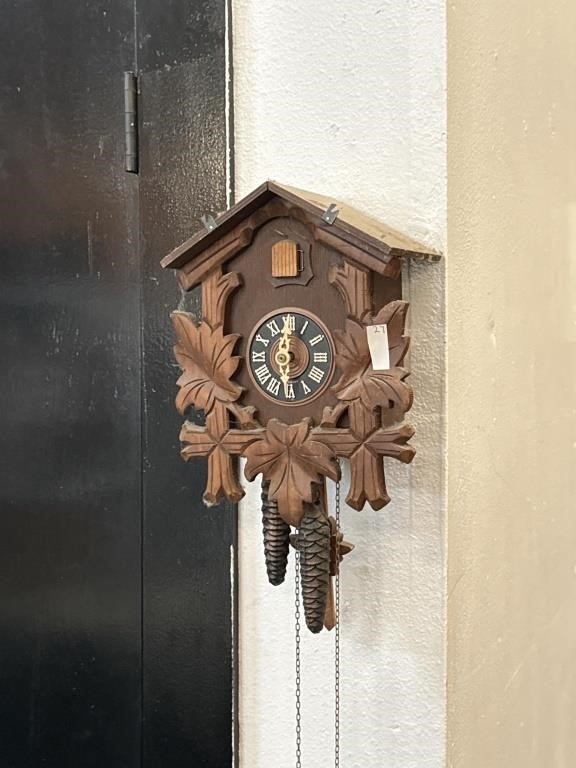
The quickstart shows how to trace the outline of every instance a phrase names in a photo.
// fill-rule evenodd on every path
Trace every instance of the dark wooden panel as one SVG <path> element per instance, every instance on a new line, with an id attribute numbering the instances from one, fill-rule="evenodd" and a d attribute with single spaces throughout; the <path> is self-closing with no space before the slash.
<path id="1" fill-rule="evenodd" d="M 0 93 L 0 351 L 3 368 L 0 387 L 0 764 L 8 768 L 135 768 L 140 765 L 140 444 L 139 281 L 136 237 L 137 180 L 124 174 L 122 152 L 122 70 L 132 64 L 133 0 L 52 3 L 41 0 L 4 3 L 0 39 L 3 78 Z"/>
<path id="2" fill-rule="evenodd" d="M 144 604 L 144 765 L 148 768 L 181 768 L 185 766 L 220 768 L 232 765 L 232 665 L 230 559 L 235 536 L 235 510 L 229 506 L 208 509 L 200 502 L 205 482 L 205 468 L 199 461 L 191 467 L 180 460 L 178 436 L 181 420 L 174 408 L 178 370 L 172 357 L 173 333 L 168 313 L 176 308 L 194 311 L 198 309 L 198 294 L 182 296 L 174 275 L 161 270 L 158 262 L 163 255 L 197 229 L 202 212 L 225 209 L 225 100 L 224 5 L 220 0 L 195 4 L 172 0 L 169 15 L 162 5 L 162 20 L 158 23 L 159 4 L 149 0 L 138 5 L 141 45 L 141 207 L 144 254 L 143 292 L 146 426 L 144 491 L 145 495 Z"/>
<path id="3" fill-rule="evenodd" d="M 186 64 L 206 58 L 212 59 L 212 73 L 217 78 L 211 82 L 215 92 L 224 89 L 224 47 L 225 21 L 225 0 L 196 0 L 189 2 L 182 0 L 138 0 L 139 31 L 139 68 L 141 72 L 171 68 L 180 64 Z"/>
<path id="4" fill-rule="evenodd" d="M 271 417 L 295 422 L 309 416 L 318 424 L 321 419 L 323 406 L 337 402 L 328 390 L 321 398 L 300 406 L 286 407 L 264 397 L 252 383 L 246 358 L 248 341 L 251 332 L 264 315 L 281 307 L 290 307 L 314 313 L 319 310 L 319 295 L 322 297 L 322 318 L 331 331 L 344 326 L 345 316 L 344 306 L 336 290 L 328 282 L 328 272 L 331 264 L 339 264 L 341 259 L 340 255 L 313 240 L 303 223 L 282 218 L 266 223 L 259 231 L 250 247 L 231 260 L 226 266 L 226 271 L 237 271 L 242 275 L 243 287 L 234 293 L 230 300 L 229 327 L 243 335 L 237 346 L 238 354 L 242 356 L 242 363 L 236 378 L 246 391 L 242 400 L 243 404 L 256 406 L 259 420 L 265 425 Z M 274 287 L 271 278 L 271 249 L 273 243 L 286 236 L 294 237 L 299 243 L 308 244 L 313 276 L 307 286 L 288 284 Z"/>

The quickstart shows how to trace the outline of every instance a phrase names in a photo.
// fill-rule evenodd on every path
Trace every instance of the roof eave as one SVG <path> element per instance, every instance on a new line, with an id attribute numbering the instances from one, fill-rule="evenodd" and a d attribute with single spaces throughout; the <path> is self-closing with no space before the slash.
<path id="1" fill-rule="evenodd" d="M 202 281 L 204 274 L 200 263 L 196 268 L 190 263 L 275 197 L 300 208 L 309 215 L 318 218 L 316 229 L 319 240 L 343 253 L 366 267 L 382 274 L 394 275 L 400 271 L 398 259 L 413 258 L 437 261 L 441 258 L 440 254 L 382 225 L 383 232 L 390 232 L 392 245 L 387 244 L 383 233 L 376 230 L 377 237 L 338 216 L 332 225 L 322 221 L 323 209 L 317 200 L 327 200 L 316 195 L 316 201 L 307 200 L 305 191 L 283 186 L 273 181 L 266 181 L 216 219 L 216 225 L 212 230 L 202 229 L 164 257 L 161 262 L 162 267 L 185 271 L 189 277 L 181 276 L 181 282 L 188 290 Z M 375 230 L 372 221 L 367 229 Z M 410 247 L 396 247 L 401 243 Z"/>

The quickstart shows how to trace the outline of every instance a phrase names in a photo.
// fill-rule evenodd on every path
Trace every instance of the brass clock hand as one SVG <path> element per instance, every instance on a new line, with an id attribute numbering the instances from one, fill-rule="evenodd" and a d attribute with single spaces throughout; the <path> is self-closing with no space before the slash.
<path id="1" fill-rule="evenodd" d="M 289 369 L 290 363 L 290 339 L 292 335 L 292 330 L 290 326 L 291 315 L 287 315 L 284 319 L 284 325 L 282 330 L 282 334 L 275 357 L 275 361 L 279 367 L 280 374 L 280 378 L 283 384 L 284 388 L 285 397 L 288 398 Z"/>
<path id="2" fill-rule="evenodd" d="M 288 398 L 288 394 L 289 372 L 289 365 L 281 367 L 280 372 L 280 378 L 283 384 L 285 397 Z"/>

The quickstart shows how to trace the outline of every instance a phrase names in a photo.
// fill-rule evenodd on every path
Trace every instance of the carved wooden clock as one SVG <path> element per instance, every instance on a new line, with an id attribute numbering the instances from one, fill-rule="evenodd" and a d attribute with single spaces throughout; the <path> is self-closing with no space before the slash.
<path id="1" fill-rule="evenodd" d="M 385 456 L 410 463 L 415 451 L 408 443 L 414 430 L 402 420 L 413 402 L 404 363 L 410 339 L 404 334 L 407 305 L 401 298 L 401 262 L 408 257 L 436 260 L 440 257 L 408 238 L 337 202 L 268 181 L 216 220 L 206 219 L 207 227 L 170 253 L 161 264 L 177 270 L 184 289 L 202 286 L 202 317 L 200 323 L 184 311 L 171 314 L 177 340 L 174 353 L 182 371 L 175 405 L 185 417 L 190 408 L 205 412 L 205 426 L 186 421 L 180 434 L 183 459 L 208 457 L 208 479 L 203 501 L 215 505 L 223 496 L 236 503 L 244 493 L 238 477 L 237 458 L 246 457 L 246 479 L 262 478 L 264 549 L 268 576 L 272 585 L 283 582 L 291 545 L 299 552 L 302 595 L 306 624 L 313 633 L 336 624 L 329 581 L 350 549 L 326 507 L 325 478 L 340 481 L 340 458 L 351 464 L 347 504 L 359 511 L 367 501 L 376 510 L 388 503 L 383 462 Z"/>

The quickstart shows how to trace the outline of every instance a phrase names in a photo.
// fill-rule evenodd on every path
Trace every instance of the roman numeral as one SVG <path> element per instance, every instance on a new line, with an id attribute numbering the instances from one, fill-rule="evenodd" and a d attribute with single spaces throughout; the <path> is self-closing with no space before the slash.
<path id="1" fill-rule="evenodd" d="M 321 382 L 325 374 L 323 370 L 315 366 L 314 365 L 308 374 L 308 377 L 318 383 Z"/>
<path id="2" fill-rule="evenodd" d="M 268 380 L 271 376 L 268 366 L 265 364 L 255 370 L 255 374 L 260 382 L 263 386 Z"/>
<path id="3" fill-rule="evenodd" d="M 301 383 L 304 393 L 304 394 L 308 394 L 312 391 L 311 390 L 304 381 L 299 382 Z"/>
<path id="4" fill-rule="evenodd" d="M 273 337 L 279 334 L 280 334 L 280 329 L 277 324 L 275 320 L 270 321 L 272 322 L 267 323 L 267 327 L 268 327 Z"/>
<path id="5" fill-rule="evenodd" d="M 324 335 L 323 334 L 319 334 L 310 340 L 310 345 L 313 346 L 320 342 L 324 339 Z"/>
<path id="6" fill-rule="evenodd" d="M 268 392 L 269 392 L 275 396 L 279 394 L 280 381 L 273 377 L 272 377 L 269 382 L 266 388 Z"/>
<path id="7" fill-rule="evenodd" d="M 283 323 L 284 323 L 284 327 L 288 327 L 289 331 L 294 331 L 295 329 L 295 318 L 293 315 L 289 314 L 287 315 L 282 317 Z"/>
<path id="8" fill-rule="evenodd" d="M 324 362 L 328 362 L 328 357 L 327 353 L 323 353 L 315 352 L 313 358 L 315 363 L 317 362 L 321 363 Z"/>
<path id="9" fill-rule="evenodd" d="M 303 335 L 306 329 L 309 324 L 309 322 L 307 319 L 300 330 L 300 335 Z"/>
<path id="10" fill-rule="evenodd" d="M 252 350 L 252 354 L 251 356 L 252 362 L 265 362 L 265 351 L 258 351 Z"/>
<path id="11" fill-rule="evenodd" d="M 287 399 L 291 400 L 295 399 L 295 395 L 294 388 L 292 383 L 288 383 L 287 392 Z"/>
<path id="12" fill-rule="evenodd" d="M 259 334 L 257 334 L 255 338 L 255 341 L 258 341 L 262 343 L 266 348 L 270 342 L 270 340 L 263 337 Z"/>

